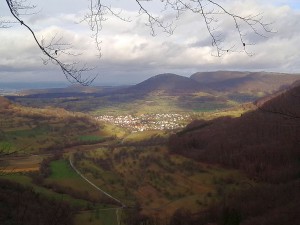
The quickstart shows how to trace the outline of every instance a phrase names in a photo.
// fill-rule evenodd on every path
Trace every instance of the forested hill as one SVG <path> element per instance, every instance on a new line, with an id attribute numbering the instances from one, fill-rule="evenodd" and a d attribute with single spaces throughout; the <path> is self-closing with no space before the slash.
<path id="1" fill-rule="evenodd" d="M 170 137 L 169 146 L 172 152 L 194 158 L 203 162 L 216 163 L 228 167 L 240 170 L 247 174 L 251 179 L 257 182 L 257 185 L 252 187 L 246 192 L 240 193 L 228 200 L 227 204 L 228 213 L 233 213 L 242 222 L 234 224 L 247 224 L 251 225 L 262 224 L 266 225 L 293 224 L 298 224 L 300 220 L 298 211 L 300 206 L 300 124 L 300 85 L 293 88 L 266 102 L 257 109 L 253 111 L 246 113 L 239 118 L 221 118 L 210 121 L 195 121 L 189 125 L 182 131 Z M 214 216 L 217 210 L 225 210 L 217 207 L 210 211 Z M 198 218 L 199 222 L 202 218 Z"/>
<path id="2" fill-rule="evenodd" d="M 170 141 L 170 145 L 174 152 L 198 158 L 200 160 L 221 163 L 235 168 L 242 169 L 254 178 L 266 181 L 278 182 L 284 180 L 293 178 L 299 172 L 295 168 L 299 169 L 300 163 L 296 160 L 300 153 L 300 86 L 297 86 L 264 103 L 255 110 L 247 113 L 238 118 L 221 118 L 211 121 L 195 121 L 189 125 L 181 132 L 171 137 Z"/>

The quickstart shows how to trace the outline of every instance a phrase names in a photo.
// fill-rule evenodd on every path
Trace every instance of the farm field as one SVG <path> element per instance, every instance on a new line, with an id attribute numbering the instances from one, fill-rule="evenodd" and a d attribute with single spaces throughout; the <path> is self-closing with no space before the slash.
<path id="1" fill-rule="evenodd" d="M 48 108 L 40 109 L 22 106 L 8 103 L 8 106 L 0 108 L 0 149 L 3 149 L 7 152 L 15 152 L 14 155 L 43 154 L 48 152 L 59 151 L 67 146 L 78 145 L 90 142 L 97 143 L 103 141 L 104 137 L 101 136 L 101 125 L 95 121 L 83 114 L 69 112 L 65 110 L 61 109 Z M 94 140 L 90 140 L 92 136 Z"/>
<path id="2" fill-rule="evenodd" d="M 39 171 L 40 164 L 44 157 L 46 157 L 47 156 L 37 155 L 33 155 L 29 156 L 9 157 L 7 157 L 0 159 L 0 172 L 5 173 L 13 173 L 24 172 Z"/>

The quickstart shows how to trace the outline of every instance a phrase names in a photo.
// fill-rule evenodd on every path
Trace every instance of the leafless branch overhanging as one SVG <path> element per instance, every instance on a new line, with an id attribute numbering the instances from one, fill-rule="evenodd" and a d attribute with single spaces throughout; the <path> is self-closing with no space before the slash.
<path id="1" fill-rule="evenodd" d="M 267 37 L 267 34 L 274 32 L 271 27 L 272 23 L 264 22 L 264 18 L 262 13 L 251 14 L 247 15 L 240 15 L 232 12 L 222 5 L 219 1 L 205 0 L 162 0 L 158 1 L 150 0 L 135 0 L 138 10 L 138 15 L 147 17 L 147 22 L 144 24 L 149 27 L 151 35 L 156 36 L 156 30 L 159 29 L 171 36 L 176 28 L 175 21 L 185 12 L 189 12 L 198 15 L 203 21 L 207 31 L 211 39 L 211 45 L 216 51 L 216 56 L 220 57 L 226 53 L 235 52 L 243 52 L 250 56 L 254 54 L 248 50 L 248 46 L 256 44 L 248 41 L 246 32 L 250 29 L 251 32 L 260 37 Z M 90 11 L 84 18 L 88 23 L 93 33 L 98 50 L 101 55 L 101 44 L 99 31 L 103 28 L 102 22 L 108 19 L 105 15 L 109 14 L 118 18 L 124 21 L 130 21 L 133 19 L 122 17 L 121 11 L 117 11 L 110 5 L 106 5 L 100 0 L 90 0 Z M 221 19 L 220 17 L 224 18 L 226 17 L 233 22 L 232 30 L 238 35 L 239 42 L 226 48 L 224 44 L 225 41 L 221 31 L 218 28 L 218 23 Z M 162 6 L 159 14 L 151 11 L 149 7 L 151 3 L 161 2 Z M 166 20 L 164 12 L 175 15 L 172 20 Z"/>
<path id="2" fill-rule="evenodd" d="M 56 38 L 56 36 L 52 37 L 52 38 L 47 44 L 44 37 L 41 42 L 38 39 L 36 34 L 32 28 L 20 18 L 21 15 L 27 15 L 29 11 L 36 7 L 33 5 L 27 4 L 27 0 L 6 0 L 7 5 L 13 17 L 23 26 L 31 33 L 35 42 L 42 52 L 47 59 L 43 59 L 43 63 L 47 64 L 50 62 L 55 65 L 59 66 L 68 81 L 72 83 L 77 83 L 81 84 L 85 86 L 90 85 L 94 80 L 97 76 L 87 77 L 84 76 L 86 72 L 93 70 L 93 68 L 90 68 L 85 65 L 79 67 L 79 62 L 75 61 L 76 62 L 66 63 L 62 62 L 59 57 L 62 55 L 76 56 L 77 54 L 68 52 L 71 48 L 69 44 L 62 42 L 62 38 Z"/>
<path id="3" fill-rule="evenodd" d="M 191 13 L 199 16 L 199 20 L 202 20 L 211 39 L 211 45 L 215 50 L 215 56 L 220 57 L 227 53 L 236 52 L 243 52 L 250 56 L 254 54 L 247 48 L 256 43 L 249 43 L 247 31 L 260 37 L 266 37 L 268 33 L 274 32 L 270 27 L 271 23 L 264 22 L 263 13 L 244 15 L 240 15 L 230 11 L 222 4 L 215 0 L 162 0 L 158 1 L 150 0 L 132 0 L 136 3 L 137 11 L 137 16 L 143 16 L 146 20 L 145 25 L 149 27 L 151 35 L 155 36 L 158 29 L 170 35 L 173 34 L 176 27 L 176 22 L 183 13 Z M 51 63 L 60 67 L 66 78 L 71 82 L 75 82 L 84 85 L 90 85 L 97 76 L 86 77 L 82 76 L 93 69 L 86 66 L 87 65 L 79 66 L 80 62 L 77 61 L 69 63 L 62 63 L 61 56 L 78 56 L 78 53 L 71 53 L 72 46 L 56 36 L 48 41 L 44 38 L 39 42 L 34 31 L 30 26 L 21 19 L 21 15 L 27 15 L 31 13 L 35 6 L 28 3 L 27 0 L 5 0 L 13 17 L 31 33 L 36 43 L 46 58 L 42 60 L 46 64 Z M 87 22 L 92 34 L 99 57 L 101 57 L 101 41 L 100 34 L 104 23 L 110 16 L 126 22 L 130 22 L 134 19 L 123 16 L 123 11 L 107 3 L 112 1 L 98 0 L 89 0 L 88 12 L 84 16 L 80 22 Z M 237 43 L 226 45 L 227 41 L 218 27 L 218 22 L 226 18 L 231 21 L 234 26 L 229 30 L 237 35 L 238 39 Z M 150 5 L 160 2 L 160 11 L 152 12 Z M 0 27 L 5 28 L 9 28 L 10 21 L 0 21 Z"/>

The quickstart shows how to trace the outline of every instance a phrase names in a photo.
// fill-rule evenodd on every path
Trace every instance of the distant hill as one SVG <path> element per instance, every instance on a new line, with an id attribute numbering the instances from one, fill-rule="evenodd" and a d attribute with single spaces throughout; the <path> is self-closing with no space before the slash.
<path id="1" fill-rule="evenodd" d="M 127 93 L 142 93 L 144 94 L 153 92 L 157 92 L 176 95 L 192 93 L 203 91 L 207 92 L 212 91 L 242 92 L 255 92 L 272 93 L 281 89 L 284 89 L 290 86 L 291 84 L 300 79 L 300 75 L 294 74 L 273 73 L 267 72 L 250 72 L 228 71 L 218 71 L 214 72 L 199 72 L 190 76 L 190 78 L 174 74 L 169 73 L 156 75 L 140 83 L 125 89 L 121 90 Z"/>
<path id="2" fill-rule="evenodd" d="M 206 84 L 220 82 L 236 78 L 239 78 L 247 76 L 250 73 L 248 72 L 230 71 L 216 71 L 214 72 L 197 72 L 190 76 L 191 79 L 196 81 L 200 83 L 204 83 Z"/>
<path id="3" fill-rule="evenodd" d="M 161 92 L 169 94 L 174 94 L 191 93 L 199 91 L 202 89 L 203 91 L 203 86 L 199 83 L 187 77 L 169 73 L 165 73 L 167 74 L 160 74 L 152 77 L 140 83 L 126 89 L 125 89 L 127 93 L 142 93 L 144 94 L 154 92 Z"/>
<path id="4" fill-rule="evenodd" d="M 197 111 L 209 111 L 231 107 L 241 103 L 252 102 L 266 95 L 285 89 L 300 77 L 300 75 L 269 73 L 262 72 L 258 73 L 248 72 L 219 71 L 215 72 L 196 73 L 189 77 L 168 73 L 156 75 L 138 84 L 130 86 L 106 87 L 88 87 L 74 86 L 63 88 L 24 91 L 19 95 L 7 96 L 8 99 L 23 105 L 37 107 L 44 107 L 49 106 L 63 108 L 68 110 L 84 112 L 102 109 L 112 107 L 119 109 L 122 107 L 130 110 L 140 108 L 142 112 L 149 111 L 159 108 L 184 111 L 188 110 Z"/>
<path id="5" fill-rule="evenodd" d="M 21 95 L 43 98 L 70 97 L 79 97 L 84 95 L 101 96 L 105 96 L 117 94 L 138 94 L 161 93 L 172 95 L 178 95 L 194 93 L 201 91 L 207 92 L 211 91 L 242 92 L 255 92 L 272 93 L 280 89 L 284 89 L 296 81 L 300 79 L 300 74 L 286 74 L 280 73 L 258 72 L 223 71 L 216 71 L 214 72 L 199 72 L 194 74 L 189 77 L 182 76 L 170 73 L 160 74 L 152 77 L 138 84 L 130 86 L 109 87 L 97 86 L 86 87 L 75 85 L 65 88 L 56 88 L 44 89 L 26 90 L 19 93 Z"/>
<path id="6" fill-rule="evenodd" d="M 218 91 L 244 92 L 260 92 L 271 93 L 280 89 L 287 87 L 296 81 L 300 79 L 300 74 L 268 73 L 270 72 L 249 72 L 227 71 L 218 71 L 214 72 L 201 72 L 193 74 L 190 78 L 202 84 L 206 84 L 208 88 Z"/>

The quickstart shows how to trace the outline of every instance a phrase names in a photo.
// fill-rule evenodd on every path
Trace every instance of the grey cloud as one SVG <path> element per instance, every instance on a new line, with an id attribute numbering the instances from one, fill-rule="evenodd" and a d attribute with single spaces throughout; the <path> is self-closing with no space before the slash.
<path id="1" fill-rule="evenodd" d="M 232 53 L 221 58 L 210 56 L 215 51 L 211 46 L 211 40 L 200 17 L 187 14 L 183 15 L 177 23 L 177 28 L 174 35 L 169 37 L 161 33 L 156 37 L 149 36 L 149 28 L 144 26 L 145 18 L 135 16 L 136 12 L 124 11 L 124 14 L 136 19 L 131 23 L 127 23 L 114 19 L 107 21 L 101 35 L 103 57 L 98 61 L 91 33 L 86 26 L 73 24 L 72 20 L 81 14 L 79 11 L 71 12 L 67 9 L 67 14 L 56 14 L 54 18 L 43 14 L 34 16 L 31 20 L 35 27 L 39 29 L 39 38 L 43 35 L 49 36 L 59 33 L 74 46 L 74 51 L 84 53 L 76 60 L 88 63 L 91 67 L 96 66 L 95 70 L 90 74 L 100 74 L 96 82 L 105 83 L 121 82 L 128 83 L 135 83 L 158 73 L 169 72 L 180 74 L 186 76 L 198 71 L 213 70 L 264 70 L 286 72 L 299 72 L 300 44 L 298 40 L 300 33 L 299 21 L 300 17 L 299 12 L 285 7 L 274 7 L 270 8 L 258 5 L 265 13 L 266 18 L 276 21 L 275 25 L 278 32 L 267 39 L 259 38 L 254 35 L 249 35 L 248 40 L 257 44 L 248 48 L 255 53 L 254 57 L 249 57 L 243 53 Z M 51 65 L 43 66 L 41 59 L 42 55 L 33 42 L 27 31 L 19 27 L 9 30 L 10 34 L 5 36 L 4 32 L 0 32 L 0 52 L 2 56 L 0 60 L 0 83 L 1 76 L 8 72 L 17 79 L 23 80 L 26 73 L 27 79 L 46 79 L 51 78 L 64 80 L 64 76 L 57 67 Z M 236 43 L 230 21 L 221 22 L 222 33 L 228 46 Z"/>

